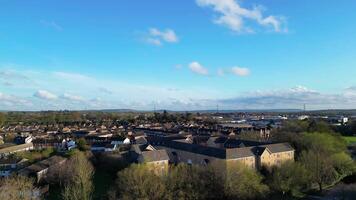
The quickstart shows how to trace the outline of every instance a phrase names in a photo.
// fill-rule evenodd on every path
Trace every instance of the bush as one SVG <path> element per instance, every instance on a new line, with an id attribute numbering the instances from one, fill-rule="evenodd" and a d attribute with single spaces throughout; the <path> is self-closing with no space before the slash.
<path id="1" fill-rule="evenodd" d="M 289 161 L 284 163 L 280 166 L 272 169 L 271 177 L 269 177 L 270 186 L 273 191 L 280 193 L 283 195 L 299 196 L 301 194 L 302 190 L 307 188 L 309 184 L 309 176 L 308 172 L 304 166 L 298 162 Z"/>
<path id="2" fill-rule="evenodd" d="M 269 190 L 268 186 L 262 183 L 263 177 L 262 175 L 252 169 L 248 168 L 241 164 L 232 167 L 228 169 L 225 182 L 225 194 L 228 198 L 233 199 L 259 199 L 264 197 L 268 194 Z"/>

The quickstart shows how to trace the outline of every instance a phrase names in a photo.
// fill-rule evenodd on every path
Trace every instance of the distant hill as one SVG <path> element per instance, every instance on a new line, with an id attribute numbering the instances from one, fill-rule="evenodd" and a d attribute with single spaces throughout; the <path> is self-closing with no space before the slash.
<path id="1" fill-rule="evenodd" d="M 140 112 L 140 111 L 132 109 L 104 109 L 100 110 L 87 110 L 90 111 L 94 111 L 109 112 Z"/>
<path id="2" fill-rule="evenodd" d="M 316 115 L 314 116 L 321 115 L 337 115 L 352 116 L 356 116 L 356 109 L 342 109 L 308 110 L 304 112 L 302 109 L 243 109 L 241 110 L 219 110 L 218 113 L 263 113 L 286 114 L 288 113 L 293 114 L 293 113 L 297 114 Z M 146 113 L 155 112 L 152 110 L 145 110 L 125 109 L 101 109 L 97 110 L 61 110 L 68 112 L 74 111 L 81 112 L 101 112 L 122 113 Z M 196 113 L 216 113 L 216 110 L 166 110 L 167 112 L 172 113 L 183 113 L 187 112 Z M 1 112 L 23 112 L 27 113 L 46 112 L 58 112 L 56 111 L 10 111 L 2 110 Z M 155 111 L 160 113 L 164 112 L 164 109 L 160 109 Z"/>

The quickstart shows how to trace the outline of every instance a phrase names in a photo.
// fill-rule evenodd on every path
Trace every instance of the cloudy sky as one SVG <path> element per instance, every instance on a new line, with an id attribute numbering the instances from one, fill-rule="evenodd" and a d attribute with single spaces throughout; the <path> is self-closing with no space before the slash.
<path id="1" fill-rule="evenodd" d="M 78 1 L 16 0 L 0 0 L 0 110 L 96 109 L 123 108 L 152 110 L 155 104 L 157 109 L 183 110 L 216 109 L 217 103 L 221 109 L 252 109 L 303 108 L 303 103 L 310 109 L 356 108 L 356 12 L 356 1 L 352 0 L 312 0 L 184 0 L 178 1 L 156 0 L 147 1 L 137 0 Z"/>

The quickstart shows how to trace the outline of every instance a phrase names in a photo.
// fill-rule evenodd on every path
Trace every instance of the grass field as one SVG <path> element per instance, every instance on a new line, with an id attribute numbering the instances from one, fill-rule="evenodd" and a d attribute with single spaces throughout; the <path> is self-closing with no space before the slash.
<path id="1" fill-rule="evenodd" d="M 356 144 L 356 136 L 345 136 L 343 137 L 347 142 L 349 144 Z"/>

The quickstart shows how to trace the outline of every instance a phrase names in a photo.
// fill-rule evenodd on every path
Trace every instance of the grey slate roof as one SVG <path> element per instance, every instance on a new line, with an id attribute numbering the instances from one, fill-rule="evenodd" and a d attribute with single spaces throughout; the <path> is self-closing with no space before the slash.
<path id="1" fill-rule="evenodd" d="M 169 160 L 169 157 L 167 151 L 162 149 L 163 150 L 147 151 L 143 151 L 141 155 L 139 156 L 142 156 L 143 162 L 153 162 L 160 161 Z"/>
<path id="2" fill-rule="evenodd" d="M 0 149 L 0 154 L 4 154 L 13 152 L 21 150 L 27 148 L 31 148 L 33 147 L 33 143 L 25 143 L 27 144 L 23 144 L 10 146 L 3 148 Z"/>
<path id="3" fill-rule="evenodd" d="M 262 145 L 259 147 L 265 147 L 269 149 L 271 153 L 285 152 L 290 151 L 294 151 L 293 147 L 291 147 L 291 145 L 287 143 L 279 143 L 275 144 Z"/>
<path id="4" fill-rule="evenodd" d="M 160 138 L 157 137 L 153 138 L 149 138 L 147 141 L 153 145 L 161 146 L 170 148 L 189 152 L 208 156 L 223 159 L 234 159 L 259 155 L 267 148 L 272 153 L 285 152 L 295 150 L 287 143 L 271 144 L 247 147 L 237 148 L 227 148 L 225 149 L 199 145 L 195 144 L 191 144 L 174 140 L 168 140 L 165 138 Z M 249 142 L 254 143 L 249 141 L 242 141 L 245 142 Z"/>
<path id="5" fill-rule="evenodd" d="M 256 155 L 253 152 L 253 147 L 246 147 L 242 148 L 238 148 L 226 149 L 226 159 L 236 159 L 249 157 L 253 157 Z"/>
<path id="6" fill-rule="evenodd" d="M 66 159 L 66 158 L 59 156 L 53 156 L 49 158 L 38 162 L 29 166 L 25 168 L 20 170 L 18 173 L 21 175 L 28 175 L 36 173 L 48 168 L 54 165 L 64 162 Z"/>

